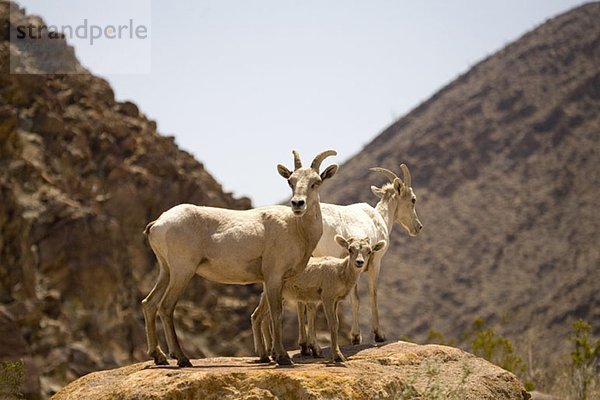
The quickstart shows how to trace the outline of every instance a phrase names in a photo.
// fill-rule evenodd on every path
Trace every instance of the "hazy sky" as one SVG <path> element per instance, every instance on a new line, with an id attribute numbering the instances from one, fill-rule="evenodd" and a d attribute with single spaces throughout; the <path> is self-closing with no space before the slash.
<path id="1" fill-rule="evenodd" d="M 292 166 L 291 149 L 298 149 L 306 164 L 318 152 L 330 148 L 338 151 L 337 162 L 341 163 L 360 150 L 386 127 L 481 60 L 550 18 L 585 2 L 572 0 L 513 0 L 495 1 L 473 0 L 451 1 L 308 1 L 241 1 L 121 1 L 121 7 L 106 1 L 46 0 L 20 0 L 29 13 L 39 14 L 51 25 L 66 16 L 80 19 L 82 4 L 90 10 L 84 16 L 92 21 L 102 15 L 102 21 L 149 20 L 150 54 L 136 74 L 102 74 L 111 82 L 118 100 L 133 100 L 149 118 L 156 120 L 160 133 L 175 136 L 179 147 L 194 154 L 228 191 L 251 197 L 255 206 L 283 201 L 289 197 L 289 188 L 276 171 L 277 162 Z M 76 52 L 82 63 L 94 73 L 101 71 L 102 58 L 76 46 Z M 122 49 L 111 53 L 111 62 L 125 56 Z M 395 170 L 399 166 L 384 166 Z"/>

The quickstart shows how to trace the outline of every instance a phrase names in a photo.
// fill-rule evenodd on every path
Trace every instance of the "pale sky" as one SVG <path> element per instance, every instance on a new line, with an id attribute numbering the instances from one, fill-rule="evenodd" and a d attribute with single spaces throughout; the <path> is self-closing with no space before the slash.
<path id="1" fill-rule="evenodd" d="M 20 0 L 27 12 L 41 15 L 49 25 L 67 17 L 117 23 L 121 20 L 149 21 L 149 52 L 145 59 L 142 47 L 135 73 L 125 74 L 103 73 L 102 64 L 108 58 L 95 47 L 87 50 L 75 43 L 76 54 L 85 67 L 109 80 L 119 100 L 132 100 L 149 118 L 157 121 L 160 133 L 175 136 L 177 145 L 195 156 L 224 187 L 238 196 L 249 196 L 256 207 L 289 199 L 290 189 L 276 171 L 277 162 L 292 167 L 292 149 L 298 149 L 305 163 L 309 163 L 318 151 L 336 149 L 339 157 L 327 160 L 342 163 L 360 150 L 391 123 L 408 112 L 478 62 L 548 19 L 585 2 L 572 0 L 355 1 L 226 0 L 136 1 Z M 127 50 L 115 48 L 109 60 L 118 62 Z"/>

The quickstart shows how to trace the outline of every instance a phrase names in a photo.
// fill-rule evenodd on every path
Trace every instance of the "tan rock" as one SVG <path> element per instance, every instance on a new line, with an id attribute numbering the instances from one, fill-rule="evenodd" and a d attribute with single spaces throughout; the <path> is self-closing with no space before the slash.
<path id="1" fill-rule="evenodd" d="M 342 350 L 350 359 L 344 364 L 335 364 L 294 355 L 296 366 L 289 368 L 278 367 L 274 364 L 257 364 L 252 357 L 193 359 L 194 368 L 181 369 L 174 366 L 156 367 L 150 361 L 116 369 L 92 373 L 81 378 L 65 387 L 54 396 L 52 400 L 89 399 L 220 399 L 426 399 L 435 398 L 454 399 L 530 399 L 529 395 L 514 375 L 482 359 L 455 348 L 437 345 L 419 345 L 403 342 L 397 342 L 378 347 L 364 346 L 347 347 Z"/>

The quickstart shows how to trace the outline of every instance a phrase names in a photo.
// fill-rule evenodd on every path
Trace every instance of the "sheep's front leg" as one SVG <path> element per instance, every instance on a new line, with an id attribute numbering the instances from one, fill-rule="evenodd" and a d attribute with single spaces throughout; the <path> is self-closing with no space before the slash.
<path id="1" fill-rule="evenodd" d="M 358 290 L 358 280 L 351 291 L 352 320 L 351 337 L 351 343 L 356 346 L 362 342 L 362 338 L 360 333 L 359 322 L 359 312 L 360 302 Z"/>
<path id="2" fill-rule="evenodd" d="M 306 303 L 307 314 L 308 324 L 308 347 L 312 353 L 314 358 L 322 358 L 322 351 L 318 343 L 316 336 L 316 311 L 317 305 L 314 303 Z"/>
<path id="3" fill-rule="evenodd" d="M 337 312 L 337 306 L 338 302 L 331 299 L 323 300 L 323 305 L 329 328 L 331 341 L 331 346 L 332 358 L 334 362 L 341 362 L 345 361 L 345 358 L 341 352 L 339 348 L 338 341 L 338 334 L 339 322 Z"/>
<path id="4" fill-rule="evenodd" d="M 268 306 L 264 291 L 261 296 L 259 304 L 252 314 L 251 317 L 252 327 L 255 350 L 260 359 L 259 362 L 264 363 L 270 362 L 267 347 L 265 344 L 265 335 L 263 322 L 268 315 Z M 267 331 L 269 327 L 267 323 Z M 268 337 L 270 338 L 270 333 Z"/>
<path id="5" fill-rule="evenodd" d="M 370 301 L 371 311 L 371 322 L 372 328 L 374 335 L 375 342 L 382 342 L 386 341 L 386 336 L 381 330 L 379 324 L 378 308 L 377 295 L 377 290 L 378 280 L 380 269 L 381 258 L 377 257 L 377 258 L 373 260 L 373 263 L 370 267 L 368 273 L 368 285 Z"/>
<path id="6" fill-rule="evenodd" d="M 275 355 L 275 361 L 280 365 L 294 365 L 288 354 L 285 350 L 282 343 L 282 315 L 283 307 L 281 290 L 282 292 L 282 282 L 281 278 L 273 279 L 265 283 L 265 290 L 271 317 L 273 332 L 273 348 Z"/>
<path id="7" fill-rule="evenodd" d="M 301 351 L 301 355 L 311 355 L 307 344 L 306 329 L 306 308 L 305 303 L 299 302 L 297 304 L 298 330 L 298 343 L 300 347 Z"/>

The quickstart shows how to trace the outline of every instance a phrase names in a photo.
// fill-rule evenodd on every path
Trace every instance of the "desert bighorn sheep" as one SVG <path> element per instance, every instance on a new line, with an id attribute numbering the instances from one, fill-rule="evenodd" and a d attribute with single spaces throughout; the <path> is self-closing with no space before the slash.
<path id="1" fill-rule="evenodd" d="M 368 238 L 360 239 L 353 238 L 347 239 L 337 234 L 334 239 L 347 255 L 343 258 L 327 257 L 311 257 L 305 270 L 298 274 L 284 280 L 282 295 L 284 299 L 305 303 L 308 310 L 309 332 L 308 345 L 313 352 L 313 356 L 321 356 L 321 350 L 317 342 L 314 327 L 314 316 L 317 303 L 322 302 L 330 332 L 332 357 L 337 363 L 346 360 L 339 349 L 338 340 L 338 323 L 337 308 L 339 301 L 346 297 L 355 285 L 360 274 L 368 264 L 372 253 L 380 251 L 386 246 L 385 240 L 380 240 L 372 248 Z M 256 350 L 262 362 L 269 362 L 268 354 L 270 337 L 267 314 L 267 305 L 263 295 L 259 305 L 252 315 L 252 326 Z"/>
<path id="2" fill-rule="evenodd" d="M 337 234 L 347 237 L 368 237 L 374 243 L 384 239 L 389 245 L 389 237 L 392 231 L 394 223 L 401 225 L 411 236 L 417 235 L 423 227 L 415 211 L 416 197 L 411 186 L 411 176 L 407 166 L 403 163 L 400 167 L 403 174 L 403 180 L 390 170 L 381 167 L 371 168 L 371 171 L 381 173 L 389 179 L 389 183 L 380 188 L 371 185 L 371 191 L 381 199 L 374 208 L 365 203 L 355 204 L 344 206 L 322 203 L 321 208 L 323 215 L 323 234 L 312 256 L 327 256 L 341 257 L 342 253 L 334 238 Z M 369 293 L 371 308 L 371 323 L 376 343 L 385 341 L 385 336 L 380 330 L 377 303 L 377 284 L 381 266 L 381 260 L 388 250 L 387 246 L 384 250 L 374 254 L 367 272 Z M 359 325 L 359 306 L 358 285 L 354 286 L 351 294 L 352 310 L 352 324 L 351 335 L 353 344 L 359 344 L 361 340 Z M 304 328 L 300 324 L 300 345 L 302 349 L 302 353 L 306 355 L 308 351 L 306 344 L 302 342 Z M 299 322 L 304 318 L 304 308 L 299 304 L 298 311 Z"/>
<path id="3" fill-rule="evenodd" d="M 154 287 L 142 302 L 148 345 L 148 355 L 154 358 L 156 365 L 168 365 L 167 357 L 158 345 L 155 320 L 158 312 L 164 327 L 170 356 L 177 359 L 179 367 L 191 366 L 178 341 L 173 320 L 173 312 L 181 294 L 195 273 L 212 281 L 230 284 L 248 284 L 262 282 L 273 325 L 275 362 L 288 365 L 293 363 L 282 345 L 281 337 L 282 323 L 282 301 L 281 292 L 283 280 L 303 271 L 323 231 L 322 218 L 318 194 L 321 183 L 335 175 L 338 167 L 335 163 L 319 173 L 320 165 L 326 157 L 336 155 L 336 151 L 328 150 L 317 155 L 310 167 L 303 167 L 298 153 L 294 151 L 294 172 L 281 165 L 276 166 L 279 174 L 287 180 L 292 190 L 291 206 L 271 206 L 241 211 L 182 204 L 167 210 L 156 220 L 147 225 L 145 232 L 159 265 L 159 277 Z"/>

